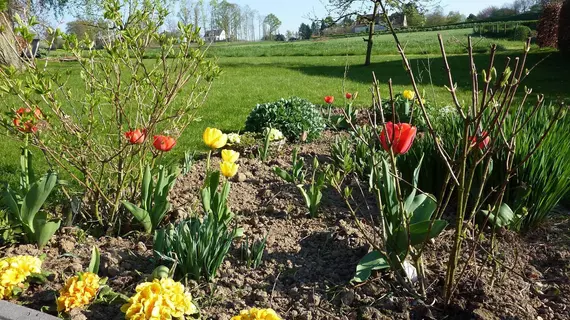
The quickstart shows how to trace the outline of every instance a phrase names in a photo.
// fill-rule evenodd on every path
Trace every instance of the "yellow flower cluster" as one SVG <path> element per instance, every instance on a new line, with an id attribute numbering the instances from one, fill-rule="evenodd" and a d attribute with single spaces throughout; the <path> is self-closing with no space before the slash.
<path id="1" fill-rule="evenodd" d="M 263 309 L 253 308 L 249 310 L 240 311 L 240 315 L 232 317 L 231 320 L 281 320 L 281 319 L 274 310 L 270 309 Z"/>
<path id="2" fill-rule="evenodd" d="M 38 258 L 31 256 L 14 256 L 0 259 L 0 299 L 3 299 L 11 297 L 13 288 L 18 286 L 25 281 L 27 277 L 34 273 L 40 273 L 42 261 Z"/>
<path id="3" fill-rule="evenodd" d="M 138 285 L 136 289 L 136 294 L 130 298 L 128 302 L 121 307 L 121 311 L 125 313 L 125 318 L 134 320 L 151 319 L 153 320 L 182 319 L 187 315 L 197 314 L 198 310 L 193 303 L 191 295 L 185 292 L 184 286 L 179 282 L 174 281 L 170 278 L 163 278 L 159 280 L 156 279 L 151 282 L 146 282 Z"/>
<path id="4" fill-rule="evenodd" d="M 86 272 L 68 279 L 67 280 L 65 286 L 60 291 L 60 295 L 57 300 L 57 308 L 58 312 L 68 312 L 75 308 L 82 308 L 92 302 L 96 295 L 100 285 L 100 279 L 98 275 L 90 272 Z"/>
<path id="5" fill-rule="evenodd" d="M 222 160 L 223 160 L 220 164 L 220 170 L 222 174 L 226 177 L 230 178 L 234 176 L 238 173 L 237 172 L 239 168 L 239 165 L 235 163 L 239 158 L 239 153 L 235 151 L 231 150 L 222 150 L 221 155 L 222 153 Z"/>
<path id="6" fill-rule="evenodd" d="M 404 90 L 402 95 L 403 95 L 404 98 L 408 100 L 413 100 L 415 97 L 415 92 L 411 90 Z"/>

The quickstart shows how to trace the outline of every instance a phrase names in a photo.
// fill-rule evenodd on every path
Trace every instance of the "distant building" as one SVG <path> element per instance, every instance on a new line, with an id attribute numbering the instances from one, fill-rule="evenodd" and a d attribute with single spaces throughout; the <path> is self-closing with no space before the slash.
<path id="1" fill-rule="evenodd" d="M 352 33 L 360 33 L 369 32 L 369 25 L 373 17 L 372 13 L 365 15 L 358 15 L 356 19 L 356 24 L 352 28 Z M 387 29 L 384 23 L 382 15 L 377 14 L 375 20 L 374 32 L 379 32 L 384 31 Z"/>
<path id="2" fill-rule="evenodd" d="M 227 38 L 225 30 L 217 29 L 213 30 L 209 30 L 205 32 L 204 39 L 208 42 L 226 41 Z"/>

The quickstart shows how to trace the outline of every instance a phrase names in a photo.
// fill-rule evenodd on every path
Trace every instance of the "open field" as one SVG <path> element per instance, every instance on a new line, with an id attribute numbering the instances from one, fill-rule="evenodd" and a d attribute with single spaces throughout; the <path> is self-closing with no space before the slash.
<path id="1" fill-rule="evenodd" d="M 217 55 L 223 74 L 215 81 L 206 104 L 198 113 L 202 120 L 189 128 L 170 155 L 178 158 L 187 150 L 202 151 L 201 133 L 205 127 L 214 125 L 225 131 L 236 131 L 241 130 L 249 112 L 257 103 L 270 102 L 283 97 L 296 96 L 305 98 L 319 105 L 325 95 L 336 95 L 339 99 L 343 94 L 343 81 L 346 64 L 350 67 L 344 85 L 346 91 L 359 92 L 358 106 L 367 106 L 370 101 L 369 89 L 373 71 L 383 84 L 392 79 L 396 92 L 409 88 L 409 80 L 395 51 L 391 36 L 376 36 L 375 51 L 371 66 L 363 67 L 364 55 L 351 55 L 350 52 L 361 54 L 365 48 L 361 38 L 336 39 L 327 41 L 312 41 L 289 43 L 216 44 L 210 50 Z M 408 33 L 401 36 L 403 42 L 408 43 L 407 50 L 413 52 L 428 47 L 435 54 L 423 55 L 411 54 L 410 58 L 419 83 L 427 98 L 438 106 L 450 105 L 449 95 L 444 86 L 448 85 L 442 59 L 436 54 L 436 32 Z M 532 49 L 529 59 L 529 67 L 541 62 L 526 80 L 526 85 L 537 93 L 545 94 L 547 100 L 570 99 L 570 93 L 567 89 L 570 82 L 561 70 L 568 70 L 570 64 L 557 53 Z M 17 169 L 19 149 L 14 141 L 4 140 L 0 142 L 2 156 L 0 163 L 1 181 L 14 180 L 13 172 Z M 468 72 L 468 60 L 464 53 L 448 57 L 455 78 L 460 80 L 458 84 L 460 99 L 468 99 L 470 80 Z M 507 56 L 520 56 L 522 43 L 500 39 L 499 43 L 510 50 L 499 52 L 497 61 L 503 62 Z M 52 63 L 52 68 L 71 71 L 71 83 L 78 86 L 71 89 L 80 91 L 78 68 L 74 62 L 59 63 Z M 455 49 L 459 48 L 459 41 L 465 42 L 469 30 L 452 30 L 444 33 L 446 38 L 454 37 Z M 475 56 L 480 68 L 486 67 L 489 55 L 482 53 Z M 487 47 L 494 40 L 484 39 L 478 45 Z M 9 102 L 6 110 L 17 108 Z M 303 53 L 294 57 L 293 52 Z M 453 45 L 447 47 L 453 51 Z M 385 93 L 388 85 L 384 85 Z"/>
<path id="2" fill-rule="evenodd" d="M 242 43 L 235 44 L 229 43 L 216 43 L 210 47 L 210 55 L 218 57 L 254 57 L 277 56 L 360 56 L 366 51 L 366 44 L 361 36 L 336 39 L 322 39 L 307 41 L 299 41 L 290 43 L 268 42 Z M 472 29 L 453 30 L 409 33 L 400 33 L 399 38 L 408 54 L 440 54 L 440 49 L 437 37 L 438 33 L 442 34 L 446 48 L 447 54 L 458 54 L 467 53 L 467 37 L 472 34 Z M 499 51 L 520 50 L 524 47 L 522 42 L 499 39 L 488 39 L 473 35 L 474 51 L 481 53 L 488 52 L 491 44 L 497 44 Z M 392 35 L 385 34 L 374 36 L 373 55 L 398 55 Z"/>

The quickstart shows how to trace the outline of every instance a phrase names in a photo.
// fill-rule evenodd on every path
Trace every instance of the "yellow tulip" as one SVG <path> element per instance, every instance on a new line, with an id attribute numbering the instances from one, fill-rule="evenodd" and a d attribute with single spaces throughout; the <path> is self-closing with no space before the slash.
<path id="1" fill-rule="evenodd" d="M 240 153 L 237 152 L 232 150 L 222 150 L 221 154 L 222 156 L 223 161 L 234 163 L 239 159 Z"/>
<path id="2" fill-rule="evenodd" d="M 220 170 L 223 175 L 228 178 L 230 178 L 236 175 L 237 171 L 238 171 L 239 165 L 236 164 L 231 162 L 226 161 L 222 161 L 220 164 Z"/>
<path id="3" fill-rule="evenodd" d="M 415 93 L 413 91 L 409 90 L 405 90 L 402 95 L 403 95 L 404 98 L 408 100 L 413 100 L 415 97 Z"/>
<path id="4" fill-rule="evenodd" d="M 226 145 L 227 141 L 227 135 L 222 133 L 223 132 L 218 129 L 214 128 L 211 128 L 207 127 L 203 134 L 203 140 L 206 145 L 212 149 L 217 149 L 221 148 Z"/>

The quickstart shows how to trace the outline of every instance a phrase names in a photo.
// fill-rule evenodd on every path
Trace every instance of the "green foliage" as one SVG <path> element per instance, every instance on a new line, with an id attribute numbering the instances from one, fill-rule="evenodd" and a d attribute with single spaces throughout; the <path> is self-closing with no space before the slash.
<path id="1" fill-rule="evenodd" d="M 152 233 L 160 224 L 170 209 L 171 205 L 168 200 L 168 196 L 176 181 L 180 173 L 180 169 L 176 166 L 167 167 L 163 165 L 158 165 L 158 175 L 155 180 L 152 174 L 150 165 L 147 165 L 143 174 L 140 207 L 126 200 L 121 201 L 122 203 L 144 227 L 145 232 Z"/>
<path id="2" fill-rule="evenodd" d="M 257 268 L 261 264 L 263 255 L 265 248 L 268 234 L 262 240 L 252 241 L 250 242 L 249 238 L 245 237 L 242 241 L 240 248 L 240 258 L 245 264 L 248 268 Z"/>
<path id="3" fill-rule="evenodd" d="M 545 139 L 542 145 L 531 158 L 518 169 L 515 177 L 509 181 L 505 198 L 505 202 L 510 204 L 517 217 L 520 217 L 512 228 L 516 230 L 530 230 L 537 227 L 545 220 L 560 201 L 570 190 L 570 161 L 570 146 L 567 142 L 567 135 L 570 130 L 570 118 L 566 112 L 559 121 L 553 126 L 552 130 Z M 555 108 L 544 106 L 533 117 L 528 110 L 524 119 L 529 121 L 516 138 L 515 164 L 522 161 L 528 152 L 532 150 L 540 138 L 537 133 L 544 132 L 548 127 L 555 114 Z M 507 157 L 503 152 L 494 159 L 494 167 L 499 168 L 503 167 Z M 493 170 L 492 178 L 500 182 L 504 174 L 501 170 Z M 511 128 L 513 124 L 513 118 L 511 115 L 507 120 Z"/>
<path id="4" fill-rule="evenodd" d="M 305 182 L 304 159 L 298 156 L 298 148 L 294 148 L 292 152 L 292 167 L 290 171 L 287 171 L 283 169 L 278 167 L 274 167 L 273 170 L 275 174 L 285 181 L 289 183 L 297 184 L 301 184 Z"/>
<path id="5" fill-rule="evenodd" d="M 511 39 L 517 41 L 526 41 L 532 34 L 532 30 L 536 30 L 538 22 L 536 19 L 531 21 L 523 21 L 505 22 L 489 23 L 479 24 L 474 27 L 474 33 L 480 36 L 484 36 L 490 38 L 498 38 Z"/>
<path id="6" fill-rule="evenodd" d="M 298 157 L 298 150 L 294 148 L 292 155 L 292 169 L 288 171 L 278 167 L 273 168 L 275 174 L 285 181 L 291 183 L 295 184 L 297 188 L 305 200 L 305 204 L 309 211 L 310 217 L 314 218 L 318 216 L 318 210 L 319 210 L 322 198 L 322 191 L 325 186 L 325 172 L 319 168 L 320 164 L 317 158 L 313 158 L 313 168 L 310 181 L 305 181 L 304 159 Z"/>
<path id="7" fill-rule="evenodd" d="M 487 223 L 498 228 L 508 227 L 512 224 L 515 219 L 515 215 L 511 208 L 507 204 L 503 203 L 500 207 L 495 210 L 481 210 L 480 214 L 482 216 L 481 220 L 488 220 Z M 485 223 L 485 221 L 482 222 Z"/>
<path id="8" fill-rule="evenodd" d="M 383 159 L 382 164 L 376 169 L 380 172 L 375 174 L 374 188 L 379 194 L 382 203 L 381 214 L 385 235 L 385 252 L 373 251 L 364 257 L 357 266 L 357 272 L 353 281 L 361 282 L 366 280 L 370 275 L 372 270 L 377 270 L 389 267 L 396 271 L 404 270 L 403 263 L 415 247 L 421 247 L 429 240 L 436 237 L 447 227 L 448 223 L 444 220 L 435 219 L 433 215 L 437 207 L 437 203 L 434 197 L 425 193 L 417 194 L 417 187 L 422 160 L 415 170 L 412 182 L 413 188 L 404 200 L 399 200 L 397 194 L 397 181 L 387 160 Z"/>
<path id="9" fill-rule="evenodd" d="M 98 247 L 94 246 L 93 245 L 92 252 L 90 262 L 87 271 L 96 274 L 98 273 L 100 265 L 100 251 Z"/>
<path id="10" fill-rule="evenodd" d="M 188 175 L 191 171 L 194 161 L 195 155 L 195 151 L 192 151 L 192 152 L 189 150 L 184 152 L 184 163 L 182 169 L 182 174 L 184 175 Z"/>
<path id="11" fill-rule="evenodd" d="M 229 223 L 233 217 L 233 214 L 227 202 L 230 191 L 230 182 L 225 181 L 220 192 L 218 190 L 220 179 L 220 171 L 215 171 L 208 175 L 205 181 L 204 186 L 201 190 L 202 204 L 202 208 L 207 215 L 213 219 L 225 224 Z"/>
<path id="12" fill-rule="evenodd" d="M 525 26 L 519 26 L 514 29 L 512 37 L 513 40 L 525 41 L 530 37 L 532 36 L 532 31 L 529 27 Z"/>
<path id="13" fill-rule="evenodd" d="M 27 242 L 35 242 L 41 248 L 45 245 L 57 230 L 59 229 L 61 221 L 48 219 L 48 214 L 40 210 L 58 182 L 57 173 L 51 172 L 31 184 L 29 189 L 22 198 L 19 193 L 13 190 L 8 185 L 2 193 L 2 201 L 12 216 L 21 226 L 24 231 Z"/>
<path id="14" fill-rule="evenodd" d="M 356 172 L 360 178 L 367 181 L 371 179 L 374 166 L 379 163 L 381 158 L 379 142 L 374 130 L 371 126 L 363 125 L 365 126 L 356 126 L 356 132 L 351 131 L 349 137 L 341 136 L 335 138 L 335 142 L 331 146 L 331 157 L 334 165 L 346 175 Z"/>
<path id="15" fill-rule="evenodd" d="M 118 232 L 119 221 L 127 219 L 120 200 L 135 198 L 140 191 L 140 166 L 146 166 L 157 154 L 150 137 L 168 132 L 176 140 L 195 118 L 196 111 L 204 102 L 212 82 L 220 71 L 216 64 L 205 57 L 203 49 L 205 44 L 194 27 L 178 24 L 179 34 L 176 38 L 163 34 L 163 27 L 169 13 L 160 0 L 128 2 L 129 10 L 123 10 L 127 2 L 122 0 L 104 0 L 100 5 L 103 16 L 101 35 L 105 39 L 103 49 L 97 51 L 94 39 L 86 37 L 80 41 L 75 35 L 65 34 L 59 30 L 47 29 L 51 38 L 63 37 L 67 54 L 76 58 L 80 73 L 71 81 L 68 69 L 52 68 L 46 73 L 46 63 L 30 63 L 23 76 L 13 68 L 0 68 L 0 94 L 2 101 L 10 96 L 12 103 L 5 108 L 17 108 L 21 106 L 37 106 L 41 111 L 45 124 L 29 143 L 42 149 L 50 162 L 66 171 L 82 189 L 80 198 L 86 201 L 84 216 L 90 222 L 98 222 L 103 229 Z M 146 129 L 146 140 L 139 144 L 131 144 L 124 136 L 126 131 L 135 129 Z M 28 23 L 18 23 L 18 32 L 26 39 L 33 35 L 32 24 L 36 22 L 31 19 Z M 10 119 L 4 119 L 1 126 L 15 138 L 23 140 L 23 134 L 15 130 Z M 151 64 L 143 59 L 151 50 L 159 55 Z"/>
<path id="16" fill-rule="evenodd" d="M 258 149 L 258 153 L 259 159 L 263 162 L 267 161 L 270 153 L 271 135 L 271 128 L 266 128 L 263 133 L 263 144 L 262 142 L 261 148 Z"/>
<path id="17" fill-rule="evenodd" d="M 157 263 L 176 263 L 176 275 L 180 278 L 186 278 L 196 280 L 203 278 L 209 281 L 214 279 L 219 268 L 223 262 L 231 246 L 232 241 L 237 235 L 237 228 L 230 229 L 226 223 L 219 221 L 217 217 L 210 213 L 205 215 L 202 221 L 197 217 L 182 221 L 175 225 L 170 225 L 163 229 L 157 230 L 154 237 L 154 242 L 153 246 Z"/>
<path id="18" fill-rule="evenodd" d="M 261 132 L 267 127 L 275 128 L 281 131 L 289 141 L 300 141 L 304 133 L 306 133 L 306 141 L 309 142 L 319 137 L 325 126 L 325 122 L 316 106 L 306 100 L 297 97 L 293 97 L 288 99 L 282 99 L 272 103 L 258 104 L 250 113 L 246 121 L 246 131 Z"/>
<path id="19" fill-rule="evenodd" d="M 318 211 L 320 207 L 322 199 L 322 191 L 325 186 L 325 173 L 323 170 L 319 170 L 319 162 L 315 156 L 313 163 L 313 167 L 312 176 L 310 181 L 308 185 L 298 184 L 297 187 L 304 199 L 309 212 L 311 218 L 316 218 L 318 215 Z"/>

